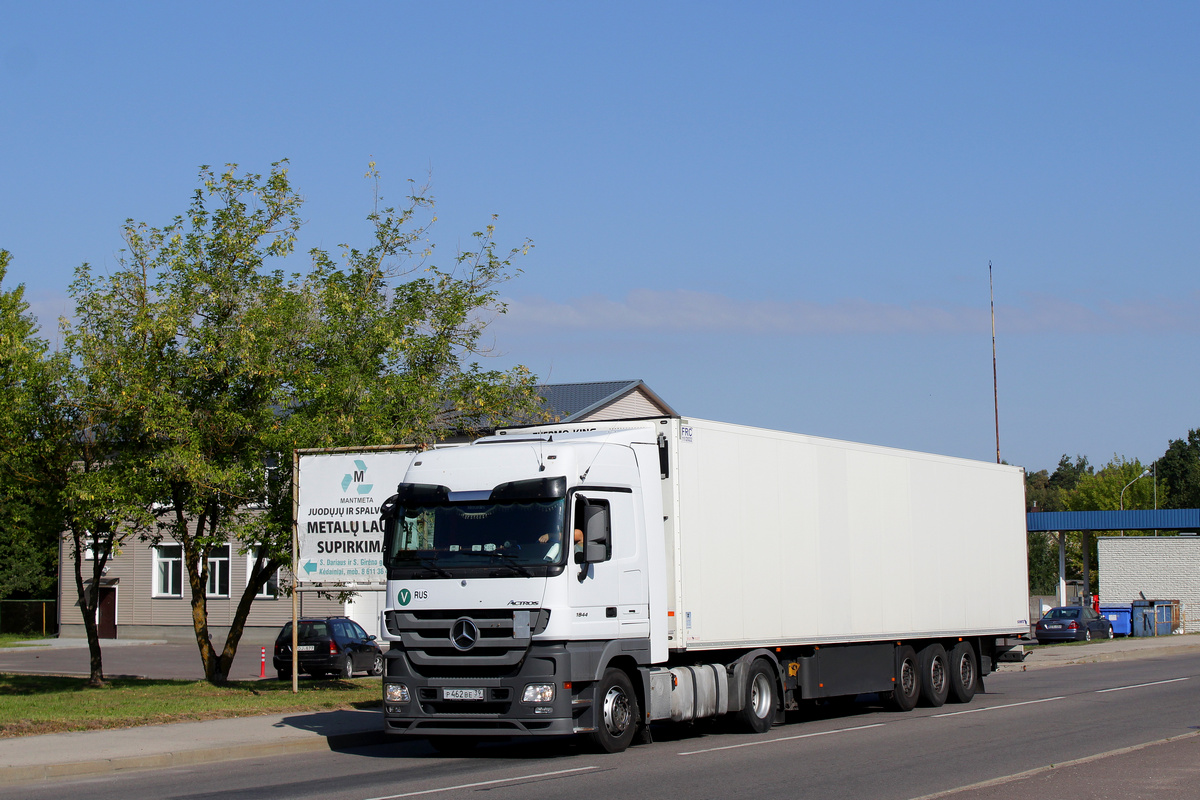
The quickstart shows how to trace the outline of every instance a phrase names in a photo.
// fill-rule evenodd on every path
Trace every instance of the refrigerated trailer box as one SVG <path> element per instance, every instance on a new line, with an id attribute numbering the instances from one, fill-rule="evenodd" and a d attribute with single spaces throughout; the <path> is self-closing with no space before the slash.
<path id="1" fill-rule="evenodd" d="M 1027 629 L 1027 575 L 1023 472 L 1019 468 L 699 420 L 671 420 L 664 425 L 673 473 L 663 482 L 669 557 L 668 610 L 677 611 L 672 637 L 687 648 L 736 647 L 751 641 L 768 646 L 973 635 L 1003 635 Z"/>
<path id="2" fill-rule="evenodd" d="M 1020 468 L 694 419 L 660 419 L 507 429 L 468 445 L 437 448 L 414 457 L 382 510 L 388 602 L 380 632 L 389 645 L 384 683 L 385 729 L 395 734 L 428 736 L 438 747 L 459 749 L 483 737 L 586 733 L 601 750 L 620 751 L 654 720 L 689 720 L 731 713 L 751 731 L 767 731 L 786 709 L 830 697 L 876 692 L 898 710 L 971 699 L 1008 637 L 1028 631 L 1023 474 Z"/>

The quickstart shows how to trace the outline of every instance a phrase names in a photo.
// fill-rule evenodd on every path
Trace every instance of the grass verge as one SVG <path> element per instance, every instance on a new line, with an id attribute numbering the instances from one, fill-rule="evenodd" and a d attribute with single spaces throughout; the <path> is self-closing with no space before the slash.
<path id="1" fill-rule="evenodd" d="M 87 688 L 86 679 L 74 678 L 0 674 L 0 738 L 59 732 L 102 729 L 280 713 L 296 713 L 373 708 L 382 704 L 379 678 L 301 682 L 298 694 L 292 694 L 290 682 L 271 680 L 231 682 L 221 687 L 202 681 L 112 679 L 105 688 Z"/>
<path id="2" fill-rule="evenodd" d="M 24 644 L 26 642 L 54 637 L 44 637 L 38 634 L 17 634 L 9 633 L 7 634 L 0 634 L 0 648 L 31 646 Z"/>

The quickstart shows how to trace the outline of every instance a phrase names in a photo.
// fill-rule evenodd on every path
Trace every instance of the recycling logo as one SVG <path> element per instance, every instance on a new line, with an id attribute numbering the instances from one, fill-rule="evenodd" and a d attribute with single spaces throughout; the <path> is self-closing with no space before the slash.
<path id="1" fill-rule="evenodd" d="M 400 606 L 407 606 L 411 600 L 411 593 L 409 589 L 404 588 L 399 591 L 397 596 L 397 600 Z"/>
<path id="2" fill-rule="evenodd" d="M 366 483 L 366 472 L 367 468 L 365 462 L 359 459 L 355 459 L 354 462 L 356 469 L 353 471 L 344 475 L 341 483 L 341 487 L 344 492 L 348 491 L 351 484 L 357 484 L 356 490 L 358 495 L 365 495 L 370 493 L 373 487 L 373 483 Z"/>

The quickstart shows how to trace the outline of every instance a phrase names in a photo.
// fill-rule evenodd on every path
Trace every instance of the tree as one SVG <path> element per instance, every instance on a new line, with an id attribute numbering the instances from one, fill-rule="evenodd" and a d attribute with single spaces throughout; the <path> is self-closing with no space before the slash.
<path id="1" fill-rule="evenodd" d="M 37 323 L 24 299 L 23 284 L 6 291 L 2 287 L 12 257 L 8 251 L 0 249 L 0 598 L 15 596 L 39 597 L 54 588 L 58 537 L 53 520 L 48 514 L 53 499 L 38 491 L 33 466 L 33 451 L 37 386 L 49 348 L 48 343 L 39 337 Z"/>
<path id="2" fill-rule="evenodd" d="M 90 684 L 103 684 L 102 654 L 95 622 L 100 588 L 108 558 L 119 550 L 121 542 L 149 518 L 132 512 L 140 476 L 129 468 L 136 453 L 120 446 L 125 430 L 119 423 L 120 404 L 96 393 L 97 385 L 73 368 L 68 351 L 51 352 L 46 341 L 37 337 L 37 328 L 19 289 L 0 295 L 0 486 L 5 502 L 0 512 L 3 525 L 0 573 L 7 583 L 28 591 L 54 585 L 60 537 L 65 533 L 74 568 L 74 581 L 90 649 Z M 10 254 L 0 250 L 0 281 L 10 261 Z"/>
<path id="3" fill-rule="evenodd" d="M 1165 501 L 1160 498 L 1160 506 L 1166 508 L 1200 508 L 1200 430 L 1194 429 L 1188 431 L 1186 439 L 1171 440 L 1165 453 L 1157 462 L 1157 477 L 1167 487 L 1169 498 Z"/>
<path id="4" fill-rule="evenodd" d="M 428 264 L 434 249 L 426 242 L 434 203 L 422 190 L 414 191 L 403 211 L 381 206 L 374 163 L 368 173 L 376 188 L 372 244 L 363 250 L 341 244 L 343 264 L 318 248 L 310 251 L 313 267 L 304 277 L 266 268 L 293 253 L 299 232 L 301 199 L 289 182 L 285 162 L 278 162 L 267 175 L 237 175 L 235 164 L 218 173 L 204 166 L 189 209 L 161 229 L 127 220 L 118 270 L 101 281 L 83 264 L 73 287 L 79 322 L 69 340 L 72 353 L 94 390 L 111 399 L 124 448 L 119 460 L 140 477 L 138 494 L 113 503 L 134 524 L 144 509 L 157 502 L 158 523 L 148 538 L 154 544 L 168 536 L 181 545 L 190 590 L 195 637 L 208 681 L 225 681 L 255 594 L 289 558 L 292 526 L 290 470 L 270 468 L 298 447 L 399 443 L 427 445 L 450 433 L 528 416 L 538 409 L 534 378 L 527 370 L 485 371 L 466 360 L 476 354 L 487 316 L 503 312 L 496 288 L 513 274 L 511 259 L 525 248 L 498 255 L 490 226 L 474 235 L 475 249 L 457 254 L 448 271 Z M 213 550 L 230 544 L 257 557 L 222 647 L 214 647 L 207 612 Z"/>

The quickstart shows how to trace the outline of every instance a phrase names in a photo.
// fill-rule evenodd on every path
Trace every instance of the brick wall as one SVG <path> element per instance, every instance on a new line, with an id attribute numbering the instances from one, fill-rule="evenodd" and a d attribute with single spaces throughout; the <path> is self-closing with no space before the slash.
<path id="1" fill-rule="evenodd" d="M 1099 590 L 1102 605 L 1123 605 L 1142 598 L 1153 600 L 1180 600 L 1184 631 L 1188 633 L 1200 632 L 1200 536 L 1179 536 L 1147 537 L 1134 536 L 1130 537 L 1098 537 L 1099 561 Z"/>

